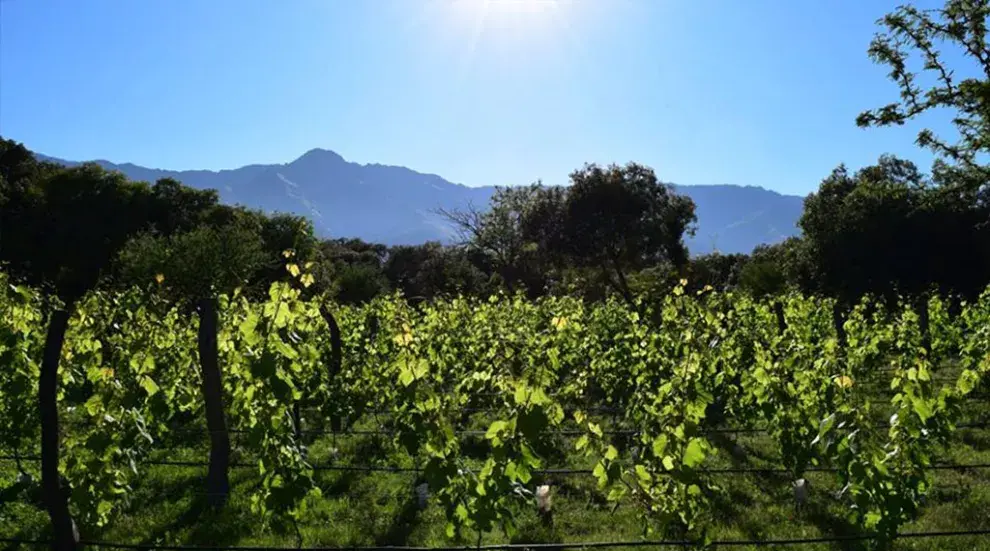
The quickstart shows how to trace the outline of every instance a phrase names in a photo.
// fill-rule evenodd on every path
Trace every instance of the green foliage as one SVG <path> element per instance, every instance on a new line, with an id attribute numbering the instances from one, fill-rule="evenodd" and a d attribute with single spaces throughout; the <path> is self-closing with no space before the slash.
<path id="1" fill-rule="evenodd" d="M 716 252 L 692 258 L 689 262 L 686 277 L 689 285 L 688 290 L 696 291 L 707 286 L 720 290 L 728 290 L 738 286 L 742 271 L 746 266 L 748 259 L 747 255 L 735 254 L 721 254 Z"/>
<path id="2" fill-rule="evenodd" d="M 55 169 L 42 163 L 33 163 L 14 153 L 20 149 L 4 141 L 5 161 L 13 156 L 18 164 L 4 169 L 15 180 L 4 179 L 3 215 L 0 219 L 0 235 L 2 239 L 0 258 L 8 263 L 12 272 L 17 278 L 33 284 L 52 288 L 68 301 L 74 300 L 95 286 L 103 270 L 126 241 L 144 226 L 150 191 L 146 185 L 127 182 L 121 175 L 107 172 L 93 164 L 66 169 Z"/>
<path id="3" fill-rule="evenodd" d="M 610 262 L 618 266 L 639 268 L 666 260 L 678 267 L 687 261 L 687 251 L 680 239 L 695 220 L 693 203 L 689 199 L 675 194 L 670 187 L 659 182 L 652 169 L 632 163 L 622 167 L 614 165 L 605 168 L 592 164 L 572 173 L 566 208 L 565 234 L 571 253 L 583 262 L 595 266 Z"/>
<path id="4" fill-rule="evenodd" d="M 441 213 L 461 231 L 465 245 L 486 255 L 510 292 L 524 285 L 532 297 L 551 289 L 572 289 L 579 280 L 590 280 L 582 270 L 597 270 L 602 281 L 631 304 L 634 296 L 627 277 L 632 272 L 661 265 L 683 266 L 689 256 L 682 240 L 683 234 L 693 232 L 694 206 L 690 199 L 676 194 L 671 187 L 660 182 L 650 168 L 631 163 L 623 167 L 613 165 L 605 168 L 590 164 L 570 174 L 572 185 L 567 188 L 545 187 L 538 183 L 527 187 L 497 189 L 488 211 L 469 210 Z M 594 295 L 594 288 L 580 291 Z"/>
<path id="5" fill-rule="evenodd" d="M 532 297 L 543 293 L 552 270 L 560 265 L 562 252 L 559 232 L 563 221 L 565 192 L 561 188 L 547 187 L 537 183 L 529 186 L 499 187 L 491 198 L 489 208 L 483 212 L 472 207 L 462 211 L 439 211 L 460 233 L 462 244 L 468 251 L 485 257 L 500 281 L 510 293 L 524 288 Z"/>
<path id="6" fill-rule="evenodd" d="M 202 226 L 185 233 L 164 237 L 147 234 L 131 240 L 119 254 L 118 269 L 123 281 L 144 286 L 157 286 L 173 297 L 187 301 L 219 293 L 228 293 L 251 282 L 254 275 L 272 259 L 263 252 L 264 244 L 256 231 L 241 222 L 217 228 Z"/>
<path id="7" fill-rule="evenodd" d="M 980 220 L 987 220 L 985 207 L 972 201 L 972 196 L 961 195 L 921 174 L 911 162 L 885 156 L 876 165 L 864 168 L 851 176 L 842 165 L 823 181 L 818 191 L 807 198 L 800 222 L 817 290 L 849 302 L 868 292 L 890 297 L 900 293 L 916 295 L 934 287 L 971 296 L 978 294 L 988 278 L 987 227 Z"/>
<path id="8" fill-rule="evenodd" d="M 392 433 L 394 451 L 416 461 L 448 523 L 448 535 L 456 539 L 499 528 L 512 536 L 522 509 L 533 507 L 537 470 L 550 466 L 555 450 L 545 433 L 569 426 L 581 431 L 573 447 L 590 457 L 601 490 L 616 504 L 636 504 L 647 531 L 704 540 L 721 486 L 704 470 L 717 449 L 710 430 L 731 418 L 733 425 L 764 427 L 778 447 L 783 464 L 797 479 L 814 466 L 834 466 L 853 522 L 890 538 L 916 516 L 931 485 L 926 468 L 960 419 L 962 399 L 988 383 L 990 292 L 951 319 L 945 302 L 933 296 L 927 304 L 932 345 L 925 349 L 916 304 L 863 300 L 850 311 L 845 324 L 848 345 L 841 348 L 831 319 L 832 301 L 792 294 L 776 296 L 787 324 L 780 328 L 772 304 L 746 295 L 676 285 L 660 302 L 635 308 L 613 299 L 593 306 L 571 297 L 524 298 L 495 295 L 486 300 L 459 298 L 411 305 L 399 296 L 381 296 L 356 306 L 336 305 L 320 295 L 307 298 L 312 266 L 286 252 L 287 282 L 274 283 L 260 301 L 238 292 L 221 296 L 219 345 L 227 420 L 243 437 L 238 450 L 256 464 L 260 483 L 249 488 L 251 509 L 262 524 L 282 533 L 299 521 L 318 490 L 305 437 L 291 412 L 297 405 L 312 408 L 300 420 L 375 418 L 381 428 Z M 93 292 L 79 300 L 67 334 L 58 402 L 64 426 L 62 472 L 69 484 L 72 508 L 84 526 L 105 525 L 125 506 L 144 460 L 168 434 L 201 415 L 203 404 L 197 378 L 196 319 L 147 291 Z M 0 300 L 0 356 L 10 368 L 0 371 L 0 448 L 18 450 L 37 438 L 34 408 L 28 408 L 44 321 L 42 298 L 28 288 L 4 285 Z M 454 432 L 465 422 L 481 423 L 488 451 L 478 460 Z M 333 312 L 342 333 L 343 370 L 331 374 L 326 311 Z M 960 369 L 947 384 L 936 383 L 935 374 L 956 355 Z M 605 426 L 630 429 L 630 441 L 619 441 Z M 892 389 L 891 399 L 875 399 L 877 383 Z M 598 404 L 617 409 L 611 418 L 595 413 Z M 890 429 L 876 428 L 875 417 L 891 418 Z M 642 320 L 658 319 L 662 332 Z"/>
<path id="9" fill-rule="evenodd" d="M 337 269 L 334 275 L 335 298 L 340 302 L 346 304 L 357 304 L 369 301 L 385 293 L 388 288 L 388 283 L 378 268 L 364 264 L 354 264 L 350 265 L 344 265 Z"/>
<path id="10" fill-rule="evenodd" d="M 389 251 L 388 258 L 383 267 L 383 274 L 395 289 L 400 290 L 406 297 L 433 298 L 445 294 L 458 294 L 483 295 L 487 284 L 487 277 L 470 259 L 468 251 L 457 248 L 445 248 L 438 242 L 429 242 L 422 245 L 392 247 Z"/>

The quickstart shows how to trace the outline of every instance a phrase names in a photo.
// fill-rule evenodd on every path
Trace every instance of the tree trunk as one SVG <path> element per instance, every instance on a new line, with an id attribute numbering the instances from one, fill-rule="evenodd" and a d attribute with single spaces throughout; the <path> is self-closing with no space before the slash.
<path id="1" fill-rule="evenodd" d="M 637 309 L 632 294 L 629 288 L 624 274 L 616 260 L 611 259 L 617 278 L 615 281 L 611 276 L 611 270 L 608 266 L 609 262 L 605 261 L 602 266 L 606 279 L 610 285 L 616 288 L 630 307 Z"/>
<path id="2" fill-rule="evenodd" d="M 207 482 L 208 501 L 215 508 L 220 508 L 225 504 L 229 493 L 229 480 L 228 475 L 230 455 L 230 443 L 226 425 L 223 404 L 223 392 L 221 375 L 218 363 L 217 335 L 218 325 L 216 299 L 202 299 L 199 304 L 200 325 L 198 335 L 198 347 L 202 372 L 202 389 L 204 397 L 208 429 L 210 433 L 211 446 Z"/>
<path id="3" fill-rule="evenodd" d="M 622 294 L 624 298 L 631 306 L 635 306 L 634 300 L 623 271 L 616 265 L 615 269 Z"/>
<path id="4" fill-rule="evenodd" d="M 54 311 L 51 316 L 44 349 L 38 389 L 39 410 L 41 423 L 41 472 L 43 499 L 51 520 L 53 532 L 52 549 L 56 551 L 70 551 L 78 548 L 79 535 L 68 508 L 68 499 L 61 486 L 58 468 L 59 462 L 59 429 L 57 403 L 58 368 L 66 331 L 69 319 L 69 311 L 60 309 Z"/>

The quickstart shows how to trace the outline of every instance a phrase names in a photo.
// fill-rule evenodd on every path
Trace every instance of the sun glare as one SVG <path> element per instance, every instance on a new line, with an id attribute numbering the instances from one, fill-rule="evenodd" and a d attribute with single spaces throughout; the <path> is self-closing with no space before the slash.
<path id="1" fill-rule="evenodd" d="M 525 67 L 557 56 L 563 51 L 579 52 L 583 48 L 574 31 L 576 20 L 588 17 L 588 5 L 578 4 L 577 0 L 430 0 L 423 3 L 421 9 L 408 20 L 408 27 L 421 27 L 434 45 L 454 48 L 459 59 L 455 64 L 454 70 L 459 80 L 479 67 L 490 71 L 496 65 L 502 69 L 509 67 Z M 603 0 L 607 2 L 619 2 L 623 0 Z"/>
<path id="2" fill-rule="evenodd" d="M 538 13 L 550 9 L 557 9 L 558 0 L 457 0 L 457 1 L 477 4 L 481 4 L 483 9 L 495 9 L 515 11 L 521 13 Z"/>
<path id="3" fill-rule="evenodd" d="M 533 27 L 547 23 L 547 19 L 553 19 L 561 9 L 563 0 L 450 0 L 450 8 L 459 19 L 476 21 L 480 19 L 486 25 L 501 26 L 507 24 L 525 27 Z"/>
<path id="4" fill-rule="evenodd" d="M 536 42 L 559 39 L 559 34 L 564 23 L 566 7 L 572 0 L 448 0 L 448 11 L 453 27 L 463 29 L 470 33 L 469 44 L 466 44 L 468 56 L 482 42 L 523 50 L 533 47 Z"/>

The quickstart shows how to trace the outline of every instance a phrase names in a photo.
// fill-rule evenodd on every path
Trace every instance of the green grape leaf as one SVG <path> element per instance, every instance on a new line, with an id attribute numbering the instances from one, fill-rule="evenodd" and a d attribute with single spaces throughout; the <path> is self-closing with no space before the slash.
<path id="1" fill-rule="evenodd" d="M 150 376 L 145 376 L 141 378 L 140 383 L 143 389 L 147 392 L 149 396 L 153 396 L 159 392 L 160 388 L 157 384 Z"/>
<path id="2" fill-rule="evenodd" d="M 684 452 L 683 460 L 683 464 L 689 468 L 693 468 L 700 464 L 705 459 L 705 453 L 703 440 L 699 438 L 692 438 L 689 442 Z"/>
<path id="3" fill-rule="evenodd" d="M 673 471 L 675 467 L 673 457 L 669 456 L 664 456 L 662 459 L 662 464 L 665 471 Z"/>
<path id="4" fill-rule="evenodd" d="M 666 449 L 668 443 L 668 439 L 667 435 L 660 435 L 654 440 L 652 444 L 652 448 L 654 456 L 658 457 L 662 457 Z"/>

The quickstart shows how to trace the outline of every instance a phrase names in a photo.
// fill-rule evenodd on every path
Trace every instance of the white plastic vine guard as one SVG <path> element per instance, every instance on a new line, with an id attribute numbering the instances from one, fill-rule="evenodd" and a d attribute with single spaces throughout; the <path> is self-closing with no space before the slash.
<path id="1" fill-rule="evenodd" d="M 810 489 L 810 484 L 806 479 L 802 478 L 793 482 L 795 500 L 797 505 L 800 506 L 804 505 L 807 501 Z"/>
<path id="2" fill-rule="evenodd" d="M 417 499 L 417 505 L 421 510 L 426 508 L 430 493 L 428 483 L 424 482 L 416 486 L 415 490 Z"/>
<path id="3" fill-rule="evenodd" d="M 542 485 L 537 488 L 535 493 L 538 509 L 543 512 L 549 512 L 551 508 L 551 502 L 550 485 Z"/>

